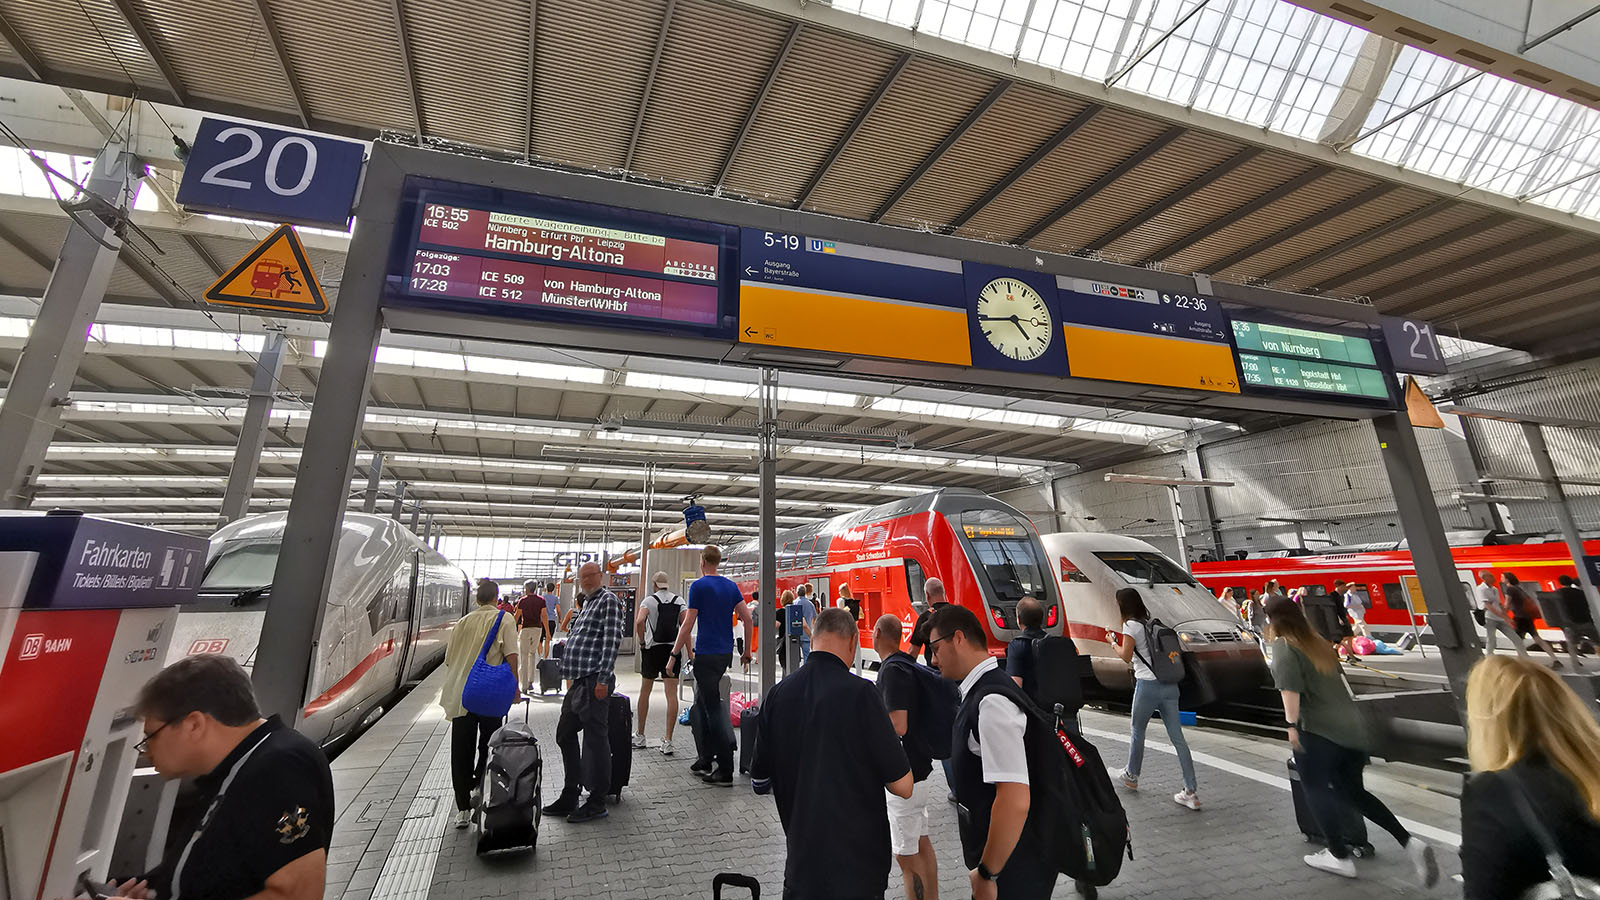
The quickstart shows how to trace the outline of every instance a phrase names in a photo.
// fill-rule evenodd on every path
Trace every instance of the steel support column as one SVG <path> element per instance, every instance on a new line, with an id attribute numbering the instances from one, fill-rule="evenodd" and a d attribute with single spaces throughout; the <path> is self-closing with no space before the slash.
<path id="1" fill-rule="evenodd" d="M 639 556 L 639 585 L 636 590 L 636 604 L 641 603 L 648 592 L 651 575 L 647 567 L 648 552 L 650 548 L 656 465 L 655 461 L 648 461 L 645 466 L 645 472 L 641 534 L 641 544 Z"/>
<path id="2" fill-rule="evenodd" d="M 1221 561 L 1227 557 L 1221 530 L 1216 524 L 1215 500 L 1210 487 L 1202 487 L 1199 491 L 1200 504 L 1206 526 L 1212 537 L 1215 559 Z M 1206 481 L 1208 477 L 1199 446 L 1185 449 L 1185 467 L 1187 476 Z"/>
<path id="3" fill-rule="evenodd" d="M 27 342 L 9 382 L 4 405 L 0 407 L 0 508 L 22 509 L 31 505 L 35 480 L 43 464 L 86 349 L 87 335 L 115 270 L 122 242 L 114 227 L 84 209 L 76 213 L 54 265 Z M 114 142 L 98 156 L 88 181 L 88 192 L 107 202 L 119 217 L 126 214 L 134 176 L 135 158 Z"/>
<path id="4" fill-rule="evenodd" d="M 383 470 L 384 456 L 383 452 L 374 452 L 369 465 L 368 482 L 362 509 L 364 513 L 375 513 Z"/>
<path id="5" fill-rule="evenodd" d="M 434 527 L 434 513 L 430 512 L 425 519 L 422 537 L 424 543 L 427 544 L 431 541 Z"/>
<path id="6" fill-rule="evenodd" d="M 359 439 L 382 323 L 380 299 L 389 248 L 397 219 L 402 177 L 389 148 L 375 144 L 367 168 L 346 267 L 334 309 L 326 352 L 306 433 L 281 550 L 272 582 L 273 599 L 263 621 L 256 659 L 271 662 L 255 666 L 251 678 L 262 710 L 296 724 L 304 704 L 322 626 L 324 602 L 334 568 L 353 465 L 352 449 Z"/>
<path id="7" fill-rule="evenodd" d="M 1174 525 L 1178 562 L 1186 571 L 1191 566 L 1187 549 L 1187 535 L 1183 515 L 1183 508 L 1179 487 L 1175 485 L 1168 485 L 1170 507 Z"/>
<path id="8" fill-rule="evenodd" d="M 1459 416 L 1458 420 L 1462 427 L 1464 443 L 1474 470 L 1474 478 L 1487 479 L 1489 474 L 1479 443 L 1478 427 L 1471 416 Z M 1494 530 L 1504 532 L 1511 531 L 1501 511 L 1501 505 L 1492 501 L 1475 501 L 1482 505 L 1487 525 Z M 1480 481 L 1482 494 L 1493 496 L 1494 491 L 1494 483 L 1485 479 Z M 1475 504 L 1468 502 L 1469 509 Z"/>
<path id="9" fill-rule="evenodd" d="M 417 532 L 421 517 L 421 508 L 420 503 L 413 503 L 409 525 L 409 530 L 415 535 Z"/>
<path id="10" fill-rule="evenodd" d="M 1586 598 L 1593 621 L 1600 623 L 1600 592 L 1586 576 L 1587 568 L 1584 564 L 1584 551 L 1583 542 L 1560 479 L 1553 464 L 1541 425 L 1524 421 L 1522 429 L 1548 497 L 1554 509 L 1563 537 L 1578 574 L 1577 581 Z"/>
<path id="11" fill-rule="evenodd" d="M 392 520 L 399 521 L 402 513 L 408 483 L 402 480 L 396 483 L 391 515 Z"/>
<path id="12" fill-rule="evenodd" d="M 285 340 L 281 331 L 268 334 L 258 360 L 220 512 L 219 528 L 245 515 L 266 438 L 275 392 L 282 366 Z"/>
<path id="13" fill-rule="evenodd" d="M 1405 411 L 1395 411 L 1374 418 L 1373 424 L 1387 475 L 1429 613 L 1427 617 L 1444 662 L 1445 670 L 1461 721 L 1465 722 L 1465 690 L 1468 673 L 1479 658 L 1478 638 L 1469 603 L 1458 576 L 1414 430 Z"/>
<path id="14" fill-rule="evenodd" d="M 761 368 L 760 373 L 759 410 L 759 457 L 758 470 L 759 492 L 759 598 L 755 620 L 760 659 L 761 697 L 767 697 L 775 681 L 776 649 L 771 639 L 776 598 L 776 472 L 778 449 L 778 375 L 775 369 Z"/>

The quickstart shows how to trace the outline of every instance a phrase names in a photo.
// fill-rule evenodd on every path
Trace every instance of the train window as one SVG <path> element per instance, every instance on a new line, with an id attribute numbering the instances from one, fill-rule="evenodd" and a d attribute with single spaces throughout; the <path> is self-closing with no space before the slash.
<path id="1" fill-rule="evenodd" d="M 234 541 L 226 544 L 212 561 L 202 580 L 200 591 L 213 593 L 250 590 L 270 585 L 274 575 L 281 544 L 277 542 L 256 542 Z"/>
<path id="2" fill-rule="evenodd" d="M 1349 586 L 1346 596 L 1356 598 L 1362 606 L 1370 607 L 1372 602 L 1368 590 L 1366 586 Z"/>
<path id="3" fill-rule="evenodd" d="M 1098 552 L 1094 555 L 1131 584 L 1197 584 L 1188 572 L 1160 553 L 1144 552 Z"/>
<path id="4" fill-rule="evenodd" d="M 1398 583 L 1387 583 L 1382 585 L 1383 598 L 1387 607 L 1392 610 L 1403 611 L 1408 611 L 1409 607 L 1406 602 L 1402 585 Z"/>
<path id="5" fill-rule="evenodd" d="M 920 564 L 914 560 L 906 560 L 905 569 L 908 591 L 912 604 L 920 610 L 925 604 L 925 574 Z"/>
<path id="6" fill-rule="evenodd" d="M 1088 576 L 1075 564 L 1065 556 L 1059 556 L 1060 577 L 1062 581 L 1072 583 L 1090 583 Z"/>
<path id="7" fill-rule="evenodd" d="M 388 587 L 379 590 L 368 603 L 366 607 L 371 633 L 378 634 L 384 626 L 393 620 L 393 609 L 390 601 L 391 593 Z"/>
<path id="8" fill-rule="evenodd" d="M 1043 576 L 1030 543 L 1024 540 L 1017 540 L 984 538 L 971 540 L 971 546 L 981 562 L 998 599 L 1015 602 L 1025 595 L 1040 597 L 1046 596 Z"/>

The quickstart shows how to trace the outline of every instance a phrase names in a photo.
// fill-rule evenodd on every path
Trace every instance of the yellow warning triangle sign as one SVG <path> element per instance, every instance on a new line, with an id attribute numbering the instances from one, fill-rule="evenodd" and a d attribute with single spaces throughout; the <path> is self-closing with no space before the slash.
<path id="1" fill-rule="evenodd" d="M 207 290 L 205 298 L 210 303 L 251 308 L 274 312 L 322 315 L 328 313 L 328 304 L 310 265 L 299 237 L 290 225 L 281 225 L 260 242 L 231 270 L 224 275 Z"/>
<path id="2" fill-rule="evenodd" d="M 1405 400 L 1410 422 L 1415 427 L 1438 428 L 1443 429 L 1445 425 L 1437 409 L 1414 378 L 1408 377 L 1406 381 Z"/>

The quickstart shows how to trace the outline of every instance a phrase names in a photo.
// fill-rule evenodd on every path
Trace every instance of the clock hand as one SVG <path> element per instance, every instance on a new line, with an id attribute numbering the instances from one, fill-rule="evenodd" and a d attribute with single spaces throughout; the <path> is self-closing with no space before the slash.
<path id="1" fill-rule="evenodd" d="M 1030 340 L 1028 333 L 1022 326 L 1018 316 L 1013 316 L 1009 318 L 1016 326 L 1022 334 L 1025 340 Z"/>
<path id="2" fill-rule="evenodd" d="M 1009 321 L 1016 322 L 1018 318 L 1016 315 L 1002 317 L 979 314 L 976 318 L 981 321 Z"/>

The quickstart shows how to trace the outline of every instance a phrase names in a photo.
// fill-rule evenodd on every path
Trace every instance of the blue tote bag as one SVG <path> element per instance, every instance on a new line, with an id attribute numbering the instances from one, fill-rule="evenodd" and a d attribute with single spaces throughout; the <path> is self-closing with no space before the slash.
<path id="1" fill-rule="evenodd" d="M 505 613 L 502 609 L 498 614 L 466 679 L 461 699 L 463 708 L 468 712 L 492 718 L 504 718 L 519 693 L 516 677 L 509 663 L 503 660 L 500 665 L 489 665 L 486 661 L 487 652 L 498 633 Z"/>

